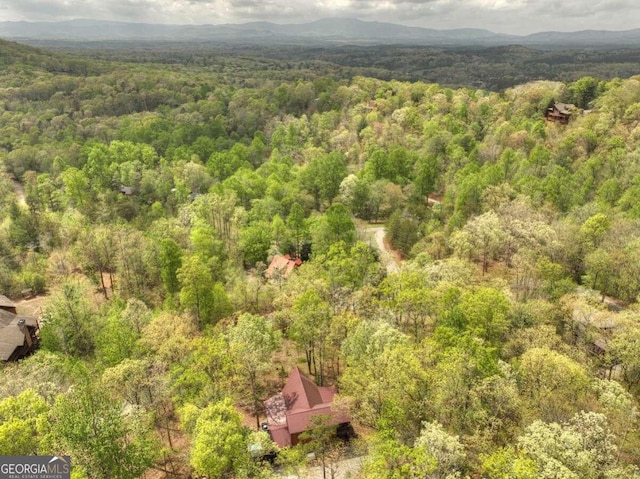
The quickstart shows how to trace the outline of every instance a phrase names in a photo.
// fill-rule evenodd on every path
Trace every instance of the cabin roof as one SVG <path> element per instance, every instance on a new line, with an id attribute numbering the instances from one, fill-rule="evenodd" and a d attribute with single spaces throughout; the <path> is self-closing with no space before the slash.
<path id="1" fill-rule="evenodd" d="M 33 317 L 17 315 L 4 310 L 0 310 L 0 360 L 5 361 L 9 360 L 17 348 L 24 346 L 26 333 L 19 322 L 24 321 L 23 325 L 30 327 L 37 328 L 37 319 Z"/>
<path id="2" fill-rule="evenodd" d="M 564 103 L 555 103 L 554 106 L 561 114 L 569 115 L 573 114 L 571 113 L 576 110 L 576 106 L 572 104 Z"/>
<path id="3" fill-rule="evenodd" d="M 332 416 L 328 424 L 338 424 L 351 421 L 346 414 L 336 413 L 333 409 L 333 400 L 336 392 L 334 387 L 319 387 L 296 366 L 291 372 L 282 392 L 265 401 L 267 420 L 272 439 L 281 447 L 292 445 L 291 435 L 306 431 L 312 423 L 312 418 L 316 416 Z"/>
<path id="4" fill-rule="evenodd" d="M 3 295 L 0 295 L 0 307 L 5 307 L 14 308 L 15 306 L 15 304 L 7 297 Z"/>
<path id="5" fill-rule="evenodd" d="M 299 259 L 291 259 L 290 255 L 282 255 L 278 254 L 273 257 L 271 262 L 265 271 L 265 276 L 270 278 L 279 273 L 281 275 L 286 278 L 291 274 L 296 267 L 302 264 L 302 261 Z"/>

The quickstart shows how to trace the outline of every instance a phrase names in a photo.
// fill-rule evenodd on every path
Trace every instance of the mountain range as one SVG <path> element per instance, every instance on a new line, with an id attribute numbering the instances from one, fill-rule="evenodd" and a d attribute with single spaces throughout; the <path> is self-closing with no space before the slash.
<path id="1" fill-rule="evenodd" d="M 75 41 L 145 41 L 198 42 L 290 44 L 358 44 L 363 45 L 386 44 L 397 44 L 443 46 L 484 46 L 517 45 L 536 46 L 545 48 L 564 47 L 637 46 L 640 42 L 640 29 L 621 31 L 601 31 L 589 30 L 574 32 L 543 32 L 524 36 L 500 34 L 481 29 L 463 29 L 441 30 L 413 27 L 381 22 L 369 22 L 348 18 L 328 18 L 304 24 L 278 24 L 267 22 L 255 22 L 240 24 L 202 25 L 172 25 L 89 20 L 77 20 L 58 22 L 0 22 L 0 37 L 8 39 L 56 40 Z"/>

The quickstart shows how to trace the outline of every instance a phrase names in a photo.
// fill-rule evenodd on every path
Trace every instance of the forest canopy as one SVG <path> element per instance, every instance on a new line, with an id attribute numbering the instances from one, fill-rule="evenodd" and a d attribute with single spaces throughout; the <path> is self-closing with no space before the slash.
<path id="1" fill-rule="evenodd" d="M 210 56 L 205 66 L 191 61 L 161 63 L 68 56 L 3 42 L 0 48 L 0 293 L 16 299 L 24 289 L 44 297 L 38 352 L 0 369 L 0 455 L 70 453 L 76 478 L 180 477 L 271 477 L 281 471 L 297 471 L 311 449 L 326 468 L 352 453 L 362 457 L 362 478 L 640 478 L 637 398 L 640 391 L 640 76 L 608 79 L 596 75 L 557 81 L 533 81 L 497 91 L 339 74 L 301 64 L 273 71 L 266 59 L 264 70 L 237 56 Z M 359 439 L 347 449 L 334 443 L 321 423 L 302 445 L 278 452 L 278 470 L 250 455 L 251 447 L 274 448 L 256 428 L 264 418 L 263 401 L 280 390 L 292 367 L 298 366 L 320 386 L 337 386 L 340 405 L 350 412 Z M 576 106 L 567 125 L 546 120 L 545 112 L 557 102 Z M 265 273 L 275 255 L 301 260 L 290 275 Z"/>

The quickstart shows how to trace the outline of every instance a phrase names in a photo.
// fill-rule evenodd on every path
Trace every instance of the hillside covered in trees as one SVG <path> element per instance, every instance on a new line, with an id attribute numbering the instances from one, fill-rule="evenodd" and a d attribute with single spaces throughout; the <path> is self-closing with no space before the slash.
<path id="1" fill-rule="evenodd" d="M 499 46 L 481 46 L 473 43 L 457 46 L 427 46 L 395 44 L 391 45 L 293 44 L 275 45 L 268 41 L 255 44 L 202 42 L 109 40 L 105 41 L 73 41 L 28 39 L 29 43 L 59 52 L 106 60 L 176 64 L 190 66 L 210 67 L 218 72 L 221 67 L 236 73 L 248 71 L 253 79 L 256 74 L 280 75 L 284 72 L 295 72 L 290 78 L 298 78 L 299 70 L 313 71 L 317 76 L 329 76 L 337 80 L 362 76 L 387 80 L 417 81 L 435 83 L 454 88 L 462 87 L 498 91 L 536 80 L 571 82 L 589 76 L 604 80 L 629 77 L 640 74 L 640 49 L 630 46 L 601 45 L 594 47 L 571 45 L 558 41 L 551 50 L 533 46 L 524 46 L 518 43 Z"/>
<path id="2" fill-rule="evenodd" d="M 25 288 L 46 296 L 40 333 L 41 347 L 33 356 L 0 368 L 0 455 L 71 454 L 74 478 L 199 477 L 274 477 L 280 471 L 299 471 L 310 448 L 330 467 L 348 453 L 363 455 L 362 478 L 615 479 L 640 478 L 640 444 L 637 402 L 640 386 L 640 77 L 528 83 L 499 92 L 357 76 L 348 78 L 298 65 L 277 70 L 232 56 L 213 56 L 206 65 L 121 62 L 64 56 L 0 41 L 0 293 L 16 299 Z M 327 441 L 320 426 L 307 444 L 280 451 L 277 469 L 252 457 L 250 445 L 271 449 L 265 433 L 254 430 L 264 415 L 262 402 L 280 389 L 291 368 L 297 365 L 320 385 L 336 385 L 340 405 L 350 412 L 359 437 L 348 450 Z M 385 224 L 388 243 L 400 257 L 399 271 L 390 273 L 367 229 Z M 263 273 L 277 252 L 304 260 L 288 278 Z M 545 110 L 556 101 L 578 106 L 568 126 L 545 121 Z"/>

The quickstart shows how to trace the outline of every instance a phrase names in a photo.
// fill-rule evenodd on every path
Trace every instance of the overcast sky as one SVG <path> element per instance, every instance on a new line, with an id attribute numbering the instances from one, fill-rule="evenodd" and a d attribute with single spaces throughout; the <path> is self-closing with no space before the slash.
<path id="1" fill-rule="evenodd" d="M 571 31 L 590 29 L 624 30 L 640 27 L 640 1 L 636 0 L 321 0 L 317 1 L 299 0 L 0 0 L 0 20 L 55 21 L 81 18 L 156 23 L 202 24 L 239 23 L 261 20 L 283 23 L 300 23 L 327 17 L 354 17 L 363 20 L 376 20 L 439 29 L 471 27 L 488 29 L 497 32 L 521 34 L 550 30 Z"/>

